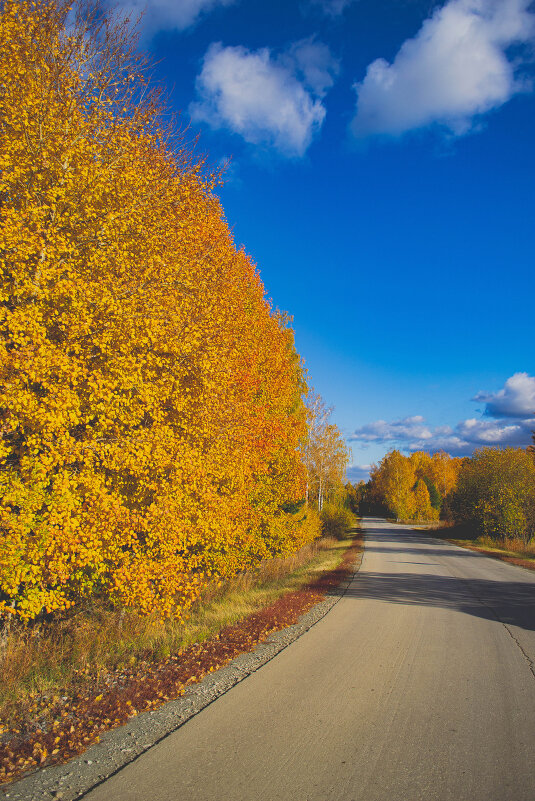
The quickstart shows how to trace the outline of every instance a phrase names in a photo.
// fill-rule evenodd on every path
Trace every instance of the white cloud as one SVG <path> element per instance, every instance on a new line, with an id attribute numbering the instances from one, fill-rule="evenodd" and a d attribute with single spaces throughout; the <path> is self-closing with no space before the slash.
<path id="1" fill-rule="evenodd" d="M 533 421 L 528 419 L 516 421 L 510 424 L 504 424 L 497 421 L 479 420 L 473 418 L 459 422 L 451 432 L 445 435 L 435 430 L 431 440 L 411 442 L 409 446 L 410 450 L 445 450 L 452 453 L 469 454 L 477 447 L 494 446 L 501 446 L 524 447 L 530 444 Z"/>
<path id="2" fill-rule="evenodd" d="M 427 439 L 432 437 L 432 432 L 427 426 L 423 417 L 418 415 L 389 423 L 383 420 L 379 420 L 366 425 L 357 430 L 349 439 L 362 440 L 369 442 L 382 442 L 401 439 L 410 439 L 415 437 L 419 439 Z"/>
<path id="3" fill-rule="evenodd" d="M 118 15 L 135 21 L 142 15 L 141 31 L 143 36 L 149 36 L 160 30 L 183 30 L 195 23 L 200 16 L 211 11 L 218 6 L 230 6 L 237 0 L 123 0 L 117 4 L 110 0 L 106 0 L 106 4 Z"/>
<path id="4" fill-rule="evenodd" d="M 190 105 L 190 113 L 193 121 L 205 121 L 215 128 L 226 128 L 241 135 L 247 142 L 254 144 L 268 144 L 287 156 L 302 156 L 321 127 L 326 113 L 321 98 L 332 83 L 332 77 L 336 71 L 336 63 L 331 57 L 327 47 L 310 39 L 298 43 L 280 57 L 276 57 L 266 48 L 251 52 L 243 47 L 223 47 L 221 43 L 212 44 L 205 55 L 203 67 L 196 83 L 199 100 Z"/>
<path id="5" fill-rule="evenodd" d="M 480 392 L 473 399 L 486 404 L 485 415 L 495 417 L 521 417 L 535 413 L 535 377 L 531 377 L 525 372 L 518 372 L 509 378 L 502 389 L 495 393 Z"/>
<path id="6" fill-rule="evenodd" d="M 535 15 L 528 10 L 532 0 L 451 0 L 426 20 L 415 37 L 405 41 L 391 64 L 381 58 L 370 64 L 363 81 L 354 85 L 358 97 L 357 110 L 351 128 L 355 136 L 364 137 L 375 134 L 398 135 L 436 123 L 440 124 L 456 135 L 467 133 L 473 126 L 476 117 L 502 105 L 515 94 L 527 89 L 527 82 L 520 77 L 519 70 L 532 54 L 516 52 L 515 59 L 509 57 L 509 48 L 535 42 Z"/>
<path id="7" fill-rule="evenodd" d="M 535 378 L 525 373 L 516 373 L 506 381 L 502 389 L 494 393 L 480 393 L 472 400 L 486 402 L 485 419 L 471 418 L 458 422 L 456 426 L 429 426 L 423 417 L 418 415 L 391 422 L 380 420 L 368 424 L 354 431 L 349 437 L 349 441 L 400 446 L 410 451 L 421 450 L 432 452 L 442 450 L 459 455 L 469 455 L 476 447 L 493 446 L 525 447 L 531 443 L 532 432 L 535 428 L 535 419 L 532 415 L 535 410 Z"/>
<path id="8" fill-rule="evenodd" d="M 360 481 L 368 481 L 370 472 L 372 465 L 370 464 L 363 465 L 353 465 L 346 469 L 346 473 L 348 480 L 354 483 L 358 483 Z"/>
<path id="9" fill-rule="evenodd" d="M 286 61 L 290 70 L 294 69 L 302 79 L 304 85 L 321 99 L 334 84 L 334 79 L 339 72 L 339 62 L 333 57 L 328 46 L 323 43 L 316 41 L 314 37 L 310 37 L 292 44 L 287 58 L 283 56 L 281 60 Z"/>
<path id="10" fill-rule="evenodd" d="M 349 437 L 349 441 L 372 441 L 377 444 L 399 445 L 410 451 L 421 450 L 432 452 L 444 450 L 454 454 L 470 454 L 475 447 L 494 446 L 513 446 L 524 447 L 531 443 L 531 432 L 535 425 L 532 419 L 519 420 L 507 425 L 496 421 L 469 419 L 459 422 L 454 428 L 444 426 L 432 427 L 422 423 L 408 425 L 403 421 L 396 421 L 389 423 L 378 421 L 358 429 Z"/>

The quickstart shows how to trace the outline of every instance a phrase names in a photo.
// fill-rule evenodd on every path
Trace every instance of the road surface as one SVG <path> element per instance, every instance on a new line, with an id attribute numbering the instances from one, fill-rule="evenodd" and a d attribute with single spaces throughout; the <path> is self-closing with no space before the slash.
<path id="1" fill-rule="evenodd" d="M 87 795 L 89 801 L 379 801 L 535 801 L 535 573 L 455 547 L 377 519 L 366 519 L 367 543 L 362 566 L 344 597 L 321 621 L 269 663 L 228 692 L 170 736 Z"/>

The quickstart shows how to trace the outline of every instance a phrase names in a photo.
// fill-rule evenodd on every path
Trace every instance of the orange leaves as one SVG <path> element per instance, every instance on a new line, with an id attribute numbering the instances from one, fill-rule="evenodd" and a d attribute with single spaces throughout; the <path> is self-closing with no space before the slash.
<path id="1" fill-rule="evenodd" d="M 204 165 L 180 142 L 171 150 L 169 132 L 142 75 L 131 65 L 121 29 L 107 45 L 89 20 L 78 42 L 64 31 L 66 5 L 10 0 L 3 5 L 0 29 L 0 81 L 5 89 L 1 102 L 0 189 L 3 198 L 0 237 L 0 426 L 2 434 L 0 453 L 0 581 L 5 608 L 28 620 L 43 611 L 61 610 L 97 594 L 145 612 L 158 608 L 163 615 L 178 615 L 191 604 L 210 571 L 226 576 L 270 555 L 296 547 L 295 522 L 282 508 L 305 494 L 299 444 L 306 430 L 303 375 L 287 319 L 272 311 L 255 268 L 244 252 L 236 249 L 213 190 L 219 176 L 204 174 Z"/>

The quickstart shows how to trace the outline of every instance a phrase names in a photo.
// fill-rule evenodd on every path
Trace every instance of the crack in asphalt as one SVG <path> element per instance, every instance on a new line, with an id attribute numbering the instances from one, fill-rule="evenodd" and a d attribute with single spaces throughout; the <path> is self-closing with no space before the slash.
<path id="1" fill-rule="evenodd" d="M 502 620 L 495 608 L 487 601 L 475 593 L 470 587 L 466 587 L 472 596 L 483 606 L 492 612 L 492 614 L 497 622 L 503 626 L 523 656 L 534 679 L 535 679 L 535 665 L 533 660 L 525 650 L 522 645 L 509 626 L 504 620 Z M 460 582 L 465 580 L 457 576 L 450 572 L 450 576 Z M 477 552 L 471 552 L 476 555 L 485 557 L 485 554 L 480 554 Z M 442 544 L 442 540 L 436 540 L 436 542 Z M 442 566 L 445 567 L 444 563 Z M 460 546 L 452 546 L 456 547 Z"/>

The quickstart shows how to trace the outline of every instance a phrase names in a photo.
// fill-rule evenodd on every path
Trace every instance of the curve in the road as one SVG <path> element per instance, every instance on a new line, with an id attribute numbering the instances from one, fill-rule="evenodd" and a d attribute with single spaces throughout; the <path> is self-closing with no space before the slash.
<path id="1" fill-rule="evenodd" d="M 381 520 L 366 519 L 367 544 L 362 566 L 346 594 L 327 616 L 284 651 L 129 766 L 86 796 L 92 801 L 304 801 L 535 801 L 533 750 L 535 739 L 535 574 L 456 547 Z"/>

